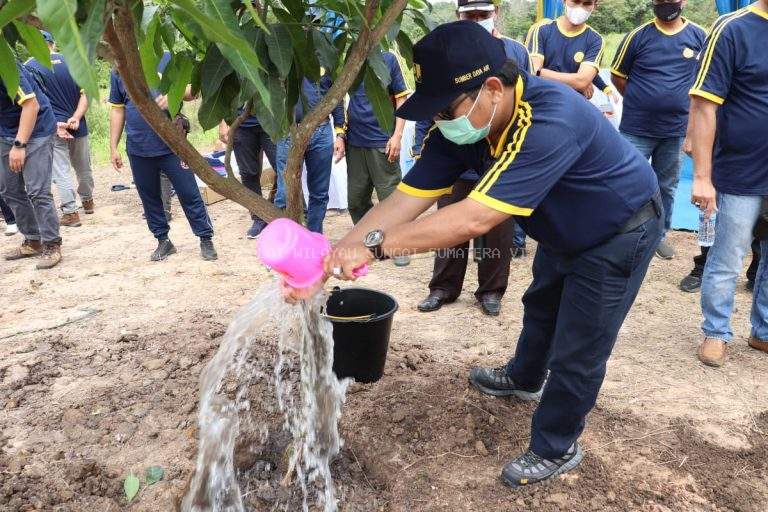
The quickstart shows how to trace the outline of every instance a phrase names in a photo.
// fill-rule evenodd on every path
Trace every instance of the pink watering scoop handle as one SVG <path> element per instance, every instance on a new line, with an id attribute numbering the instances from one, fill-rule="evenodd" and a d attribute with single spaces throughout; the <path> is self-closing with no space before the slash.
<path id="1" fill-rule="evenodd" d="M 368 264 L 363 264 L 363 265 L 353 270 L 353 275 L 358 278 L 367 276 L 369 272 L 369 268 Z"/>

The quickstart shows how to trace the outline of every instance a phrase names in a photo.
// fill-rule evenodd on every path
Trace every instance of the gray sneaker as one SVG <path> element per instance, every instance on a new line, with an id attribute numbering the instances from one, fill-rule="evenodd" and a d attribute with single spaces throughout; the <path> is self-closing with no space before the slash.
<path id="1" fill-rule="evenodd" d="M 656 252 L 657 257 L 666 260 L 670 260 L 674 258 L 675 252 L 674 248 L 670 245 L 666 239 L 663 239 L 657 247 Z"/>
<path id="2" fill-rule="evenodd" d="M 501 476 L 504 483 L 512 487 L 518 487 L 540 482 L 574 469 L 580 464 L 583 458 L 583 451 L 578 443 L 574 443 L 563 457 L 555 459 L 544 459 L 530 450 L 507 463 L 503 469 Z"/>
<path id="3" fill-rule="evenodd" d="M 470 372 L 469 379 L 470 383 L 484 393 L 495 396 L 508 396 L 512 395 L 524 401 L 537 401 L 541 398 L 543 386 L 537 390 L 526 390 L 519 388 L 507 374 L 505 365 L 497 368 L 489 368 L 483 367 L 473 368 Z"/>

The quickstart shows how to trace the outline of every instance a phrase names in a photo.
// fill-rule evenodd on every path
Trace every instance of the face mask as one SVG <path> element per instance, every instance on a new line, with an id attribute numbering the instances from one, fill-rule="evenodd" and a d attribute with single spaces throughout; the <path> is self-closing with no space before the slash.
<path id="1" fill-rule="evenodd" d="M 667 22 L 671 22 L 680 16 L 682 11 L 682 0 L 677 2 L 671 3 L 654 4 L 653 8 L 655 16 L 662 21 Z"/>
<path id="2" fill-rule="evenodd" d="M 589 18 L 592 12 L 582 7 L 571 7 L 566 4 L 566 16 L 571 23 L 575 25 L 581 25 L 585 23 Z"/>
<path id="3" fill-rule="evenodd" d="M 454 143 L 460 145 L 474 144 L 488 135 L 492 121 L 495 115 L 497 105 L 495 105 L 490 119 L 484 127 L 475 129 L 468 117 L 474 109 L 480 96 L 478 93 L 478 96 L 467 114 L 452 120 L 438 120 L 434 122 L 445 138 Z"/>
<path id="4" fill-rule="evenodd" d="M 494 28 L 495 28 L 494 24 L 494 20 L 492 17 L 483 20 L 477 21 L 478 24 L 484 28 L 490 33 L 493 33 Z"/>

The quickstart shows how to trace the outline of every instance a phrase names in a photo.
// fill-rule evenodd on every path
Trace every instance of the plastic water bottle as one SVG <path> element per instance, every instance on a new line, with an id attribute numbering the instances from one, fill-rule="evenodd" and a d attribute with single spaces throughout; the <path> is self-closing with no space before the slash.
<path id="1" fill-rule="evenodd" d="M 698 241 L 700 246 L 705 247 L 712 247 L 715 237 L 716 212 L 712 212 L 711 216 L 708 218 L 705 217 L 705 212 L 701 211 L 699 215 L 699 220 Z"/>

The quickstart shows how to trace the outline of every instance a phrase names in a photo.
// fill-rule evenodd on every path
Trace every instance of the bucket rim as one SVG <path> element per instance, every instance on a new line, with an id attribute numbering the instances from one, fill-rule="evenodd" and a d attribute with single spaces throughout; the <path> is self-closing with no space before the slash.
<path id="1" fill-rule="evenodd" d="M 384 296 L 391 300 L 394 306 L 386 312 L 379 314 L 373 313 L 369 315 L 365 315 L 350 317 L 343 317 L 332 315 L 328 315 L 323 311 L 322 316 L 332 322 L 341 323 L 364 323 L 381 320 L 391 317 L 399 310 L 399 304 L 393 296 L 385 292 L 369 288 L 361 287 L 355 287 L 343 288 L 336 286 L 329 294 L 329 299 L 335 293 L 347 291 L 360 291 L 373 292 Z"/>

